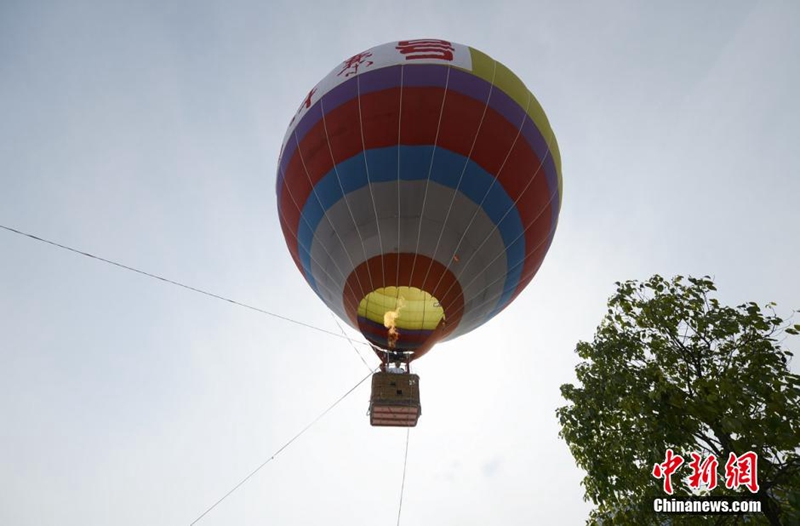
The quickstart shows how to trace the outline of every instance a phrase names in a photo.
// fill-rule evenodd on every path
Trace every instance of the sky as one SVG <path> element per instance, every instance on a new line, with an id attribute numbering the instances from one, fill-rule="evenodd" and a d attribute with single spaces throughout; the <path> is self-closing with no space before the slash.
<path id="1" fill-rule="evenodd" d="M 556 237 L 538 275 L 512 305 L 477 331 L 438 346 L 414 366 L 421 378 L 422 418 L 410 434 L 401 524 L 474 525 L 583 524 L 592 506 L 582 500 L 581 473 L 558 434 L 559 385 L 574 381 L 575 343 L 592 338 L 616 281 L 660 275 L 712 275 L 723 303 L 775 301 L 784 317 L 800 307 L 797 228 L 800 223 L 800 61 L 800 4 L 792 1 L 654 2 L 289 1 L 33 2 L 6 0 L 0 3 L 0 223 L 331 331 L 341 328 L 296 270 L 279 229 L 274 187 L 279 149 L 288 123 L 309 89 L 347 56 L 394 39 L 441 38 L 476 47 L 510 67 L 536 95 L 554 128 L 563 161 L 564 200 Z M 0 525 L 189 524 L 370 372 L 378 360 L 359 345 L 161 282 L 0 230 Z M 202 525 L 253 524 L 397 524 L 407 431 L 370 428 L 366 414 L 370 390 L 365 382 L 198 523 Z"/>

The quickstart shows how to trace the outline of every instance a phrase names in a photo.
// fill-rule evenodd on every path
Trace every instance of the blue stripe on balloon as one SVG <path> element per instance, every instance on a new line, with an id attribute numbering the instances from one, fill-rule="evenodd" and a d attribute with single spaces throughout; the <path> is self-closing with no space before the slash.
<path id="1" fill-rule="evenodd" d="M 508 266 L 504 290 L 511 290 L 504 298 L 511 295 L 519 282 L 523 267 L 522 262 L 525 256 L 524 231 L 520 216 L 512 200 L 495 178 L 476 163 L 457 153 L 441 148 L 437 148 L 432 166 L 433 146 L 400 146 L 400 179 L 404 181 L 426 180 L 430 169 L 430 180 L 455 190 L 463 169 L 464 175 L 458 191 L 480 206 L 498 229 L 505 246 Z M 341 162 L 320 180 L 303 208 L 298 233 L 299 254 L 307 281 L 316 289 L 315 281 L 312 274 L 310 253 L 315 231 L 328 210 L 348 194 L 366 186 L 370 182 L 375 183 L 396 181 L 398 174 L 398 146 L 366 150 L 370 177 L 368 181 L 365 160 L 365 156 L 361 153 Z"/>
<path id="2" fill-rule="evenodd" d="M 463 71 L 446 65 L 434 64 L 403 65 L 406 69 L 403 81 L 403 86 L 430 87 L 440 87 L 463 94 L 481 102 L 486 101 L 491 84 L 468 71 Z M 488 101 L 488 105 L 516 127 L 524 120 L 522 135 L 540 160 L 549 187 L 551 192 L 558 190 L 558 179 L 556 167 L 548 145 L 535 123 L 511 97 L 499 89 L 495 89 Z M 360 74 L 335 87 L 321 98 L 327 113 L 354 98 L 401 85 L 401 65 L 371 70 Z M 297 144 L 322 118 L 321 104 L 317 100 L 298 124 L 280 155 L 276 186 L 276 192 L 280 194 L 289 160 L 296 154 Z M 553 208 L 553 218 L 558 216 L 558 205 Z M 446 69 L 450 68 L 449 79 Z M 356 84 L 358 78 L 360 89 Z"/>

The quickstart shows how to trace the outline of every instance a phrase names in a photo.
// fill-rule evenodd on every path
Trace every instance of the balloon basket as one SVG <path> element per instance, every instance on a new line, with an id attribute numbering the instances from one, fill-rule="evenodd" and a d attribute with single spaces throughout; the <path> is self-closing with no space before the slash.
<path id="1" fill-rule="evenodd" d="M 381 427 L 415 427 L 421 412 L 419 388 L 419 375 L 409 373 L 377 372 L 372 377 L 372 388 L 369 412 L 371 425 Z"/>

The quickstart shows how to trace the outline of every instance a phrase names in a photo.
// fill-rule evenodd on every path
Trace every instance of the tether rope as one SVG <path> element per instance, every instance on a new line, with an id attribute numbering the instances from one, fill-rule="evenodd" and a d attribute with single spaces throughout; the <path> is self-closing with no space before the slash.
<path id="1" fill-rule="evenodd" d="M 353 340 L 345 335 L 326 330 L 295 319 L 290 318 L 250 305 L 176 281 L 145 271 L 111 260 L 65 245 L 22 231 L 0 224 L 0 229 L 44 243 L 93 259 L 148 277 L 186 289 L 201 294 L 264 314 L 273 317 L 309 328 L 339 338 L 363 345 L 368 345 L 364 342 Z"/>
<path id="2" fill-rule="evenodd" d="M 372 376 L 373 372 L 377 370 L 377 368 L 363 378 L 354 386 L 343 395 L 279 449 L 271 456 L 245 477 L 229 491 L 193 521 L 189 526 L 193 526 L 195 524 L 233 493 L 285 449 L 302 435 L 356 389 L 365 381 Z"/>
<path id="3" fill-rule="evenodd" d="M 409 441 L 410 433 L 410 428 L 407 428 L 406 440 L 404 460 L 403 471 L 401 486 L 400 497 L 398 511 L 397 522 L 397 526 L 401 525 L 400 524 L 401 514 L 403 501 L 405 481 L 406 475 Z"/>

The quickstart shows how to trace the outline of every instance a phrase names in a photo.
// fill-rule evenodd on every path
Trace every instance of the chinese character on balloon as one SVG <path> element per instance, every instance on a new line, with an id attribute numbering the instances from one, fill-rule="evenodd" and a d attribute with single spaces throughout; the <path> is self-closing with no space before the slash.
<path id="1" fill-rule="evenodd" d="M 437 59 L 451 61 L 454 59 L 454 48 L 451 42 L 441 40 L 425 39 L 418 39 L 416 40 L 399 41 L 396 48 L 401 54 L 405 55 L 406 60 Z"/>

